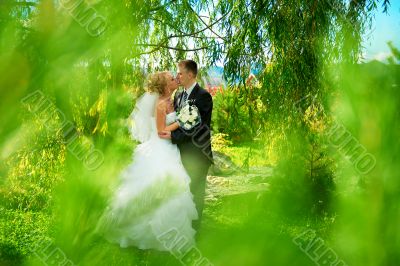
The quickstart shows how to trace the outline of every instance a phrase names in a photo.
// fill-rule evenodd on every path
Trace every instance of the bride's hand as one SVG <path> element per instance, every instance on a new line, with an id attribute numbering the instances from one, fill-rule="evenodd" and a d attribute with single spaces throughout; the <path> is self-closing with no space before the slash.
<path id="1" fill-rule="evenodd" d="M 160 131 L 162 132 L 158 132 L 159 137 L 165 139 L 171 139 L 171 131 Z"/>

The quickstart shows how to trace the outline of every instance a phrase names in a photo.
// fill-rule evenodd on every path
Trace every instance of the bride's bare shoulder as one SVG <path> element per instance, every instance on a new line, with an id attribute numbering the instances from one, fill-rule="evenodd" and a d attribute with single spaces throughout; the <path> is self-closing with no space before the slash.
<path id="1" fill-rule="evenodd" d="M 158 110 L 166 111 L 165 110 L 167 109 L 168 103 L 167 101 L 162 99 L 158 99 L 156 105 Z"/>

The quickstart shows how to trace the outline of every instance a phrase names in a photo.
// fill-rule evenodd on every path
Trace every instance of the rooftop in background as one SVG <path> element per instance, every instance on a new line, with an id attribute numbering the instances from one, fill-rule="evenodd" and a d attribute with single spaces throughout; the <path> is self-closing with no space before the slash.
<path id="1" fill-rule="evenodd" d="M 222 91 L 225 87 L 225 82 L 223 78 L 223 67 L 216 66 L 212 66 L 214 67 L 210 67 L 207 71 L 207 74 L 202 76 L 201 80 L 206 90 L 208 90 L 211 94 L 213 96 L 218 92 Z"/>

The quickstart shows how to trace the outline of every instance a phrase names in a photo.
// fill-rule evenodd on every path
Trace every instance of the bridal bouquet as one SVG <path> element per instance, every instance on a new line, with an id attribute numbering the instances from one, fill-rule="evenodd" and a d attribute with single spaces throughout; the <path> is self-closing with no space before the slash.
<path id="1" fill-rule="evenodd" d="M 201 123 L 201 117 L 198 109 L 195 105 L 185 104 L 178 112 L 177 117 L 177 121 L 180 127 L 186 130 L 190 130 Z"/>

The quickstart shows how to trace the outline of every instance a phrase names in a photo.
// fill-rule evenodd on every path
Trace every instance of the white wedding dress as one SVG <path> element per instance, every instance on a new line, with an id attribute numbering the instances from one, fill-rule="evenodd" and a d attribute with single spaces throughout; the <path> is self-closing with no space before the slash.
<path id="1" fill-rule="evenodd" d="M 159 138 L 156 129 L 156 122 L 153 115 L 155 103 L 157 96 L 146 93 L 139 101 L 131 117 L 135 125 L 131 130 L 133 138 L 142 141 L 135 149 L 132 163 L 122 172 L 120 185 L 99 223 L 101 232 L 108 241 L 118 244 L 122 247 L 135 246 L 141 249 L 155 249 L 163 251 L 170 251 L 183 245 L 190 247 L 194 245 L 194 239 L 195 231 L 192 227 L 192 221 L 198 217 L 189 187 L 190 179 L 182 164 L 179 151 L 176 145 L 169 140 Z M 174 112 L 166 115 L 166 125 L 172 124 L 176 119 L 176 113 Z M 179 238 L 180 246 L 173 246 Z"/>

